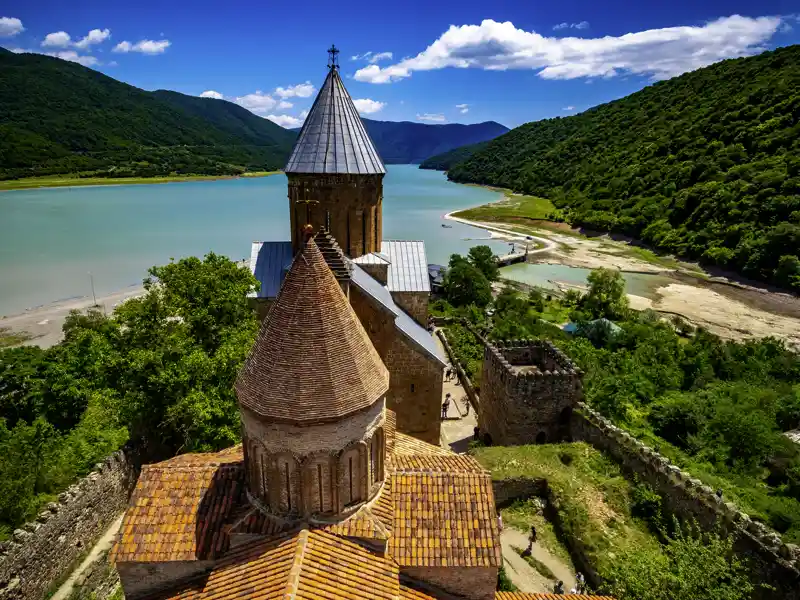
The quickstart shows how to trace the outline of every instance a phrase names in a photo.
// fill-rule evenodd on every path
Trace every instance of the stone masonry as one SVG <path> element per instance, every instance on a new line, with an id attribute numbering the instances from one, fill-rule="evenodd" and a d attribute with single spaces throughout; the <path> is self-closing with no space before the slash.
<path id="1" fill-rule="evenodd" d="M 13 540 L 0 545 L 0 596 L 3 600 L 32 599 L 42 597 L 51 586 L 70 571 L 79 558 L 94 545 L 96 541 L 126 506 L 131 491 L 136 482 L 138 471 L 134 452 L 118 451 L 96 466 L 94 471 L 59 495 L 59 502 L 50 503 L 34 522 L 28 523 L 14 532 Z"/>
<path id="2" fill-rule="evenodd" d="M 410 316 L 419 324 L 427 328 L 429 296 L 429 292 L 392 292 L 392 296 L 396 303 Z"/>
<path id="3" fill-rule="evenodd" d="M 495 346 L 483 340 L 485 345 L 478 419 L 481 434 L 486 442 L 499 445 L 515 445 L 552 442 L 569 438 L 572 409 L 583 399 L 582 373 L 564 354 L 548 341 L 528 340 L 500 342 Z"/>

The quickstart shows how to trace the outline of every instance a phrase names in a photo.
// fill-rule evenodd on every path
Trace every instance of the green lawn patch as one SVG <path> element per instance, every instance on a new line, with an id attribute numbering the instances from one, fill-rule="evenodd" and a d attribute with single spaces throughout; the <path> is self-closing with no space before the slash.
<path id="1" fill-rule="evenodd" d="M 0 348 L 5 348 L 19 345 L 33 337 L 24 332 L 11 332 L 9 328 L 4 328 L 0 327 Z"/>
<path id="2" fill-rule="evenodd" d="M 507 191 L 504 200 L 457 212 L 454 216 L 470 220 L 487 220 L 488 218 L 500 220 L 507 218 L 522 218 L 547 220 L 557 210 L 550 200 L 541 197 L 513 194 Z"/>

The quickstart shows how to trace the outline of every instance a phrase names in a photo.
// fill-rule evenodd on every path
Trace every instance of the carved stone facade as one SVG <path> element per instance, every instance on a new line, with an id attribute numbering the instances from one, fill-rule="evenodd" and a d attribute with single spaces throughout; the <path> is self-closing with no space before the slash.
<path id="1" fill-rule="evenodd" d="M 247 485 L 250 496 L 265 510 L 272 514 L 285 518 L 299 517 L 325 519 L 349 514 L 378 493 L 383 482 L 385 403 L 382 399 L 367 409 L 333 423 L 323 423 L 308 427 L 266 422 L 248 409 L 242 409 L 243 435 Z"/>
<path id="2" fill-rule="evenodd" d="M 569 438 L 572 410 L 583 398 L 582 373 L 564 354 L 549 342 L 523 340 L 494 344 L 485 343 L 478 422 L 481 434 L 487 442 L 500 445 L 515 445 L 553 442 Z"/>
<path id="3" fill-rule="evenodd" d="M 290 174 L 288 176 L 288 195 L 290 203 L 291 239 L 294 252 L 299 252 L 304 241 L 303 227 L 310 223 L 316 231 L 324 228 L 331 233 L 346 254 L 352 258 L 381 250 L 382 224 L 383 175 L 327 174 Z"/>

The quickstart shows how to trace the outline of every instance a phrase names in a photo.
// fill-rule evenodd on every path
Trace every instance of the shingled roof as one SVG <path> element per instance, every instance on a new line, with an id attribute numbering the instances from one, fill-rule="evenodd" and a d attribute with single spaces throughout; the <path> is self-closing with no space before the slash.
<path id="1" fill-rule="evenodd" d="M 370 406 L 388 391 L 389 374 L 313 239 L 309 239 L 303 249 L 295 258 L 275 302 L 263 323 L 255 344 L 238 378 L 235 386 L 239 402 L 248 409 L 270 420 L 302 424 L 332 421 Z"/>
<path id="2" fill-rule="evenodd" d="M 288 173 L 325 174 L 385 174 L 385 168 L 379 155 L 363 124 L 356 108 L 343 83 L 336 67 L 332 67 L 306 119 L 284 170 Z"/>

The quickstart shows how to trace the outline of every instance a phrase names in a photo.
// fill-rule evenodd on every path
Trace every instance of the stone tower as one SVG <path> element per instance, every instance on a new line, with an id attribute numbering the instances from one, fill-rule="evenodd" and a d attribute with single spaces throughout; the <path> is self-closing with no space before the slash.
<path id="1" fill-rule="evenodd" d="M 285 520 L 306 519 L 331 522 L 347 516 L 378 493 L 384 481 L 384 425 L 386 417 L 385 396 L 389 386 L 389 374 L 313 239 L 308 239 L 296 256 L 235 385 L 241 410 L 246 477 L 248 496 L 261 510 Z"/>
<path id="2" fill-rule="evenodd" d="M 324 228 L 331 233 L 347 255 L 353 258 L 381 250 L 382 228 L 382 209 L 384 165 L 360 118 L 357 110 L 340 77 L 337 57 L 338 51 L 333 45 L 329 51 L 328 75 L 306 119 L 284 170 L 288 178 L 288 194 L 290 205 L 291 237 L 293 252 L 299 252 L 303 244 L 303 226 L 310 223 L 317 230 Z"/>

